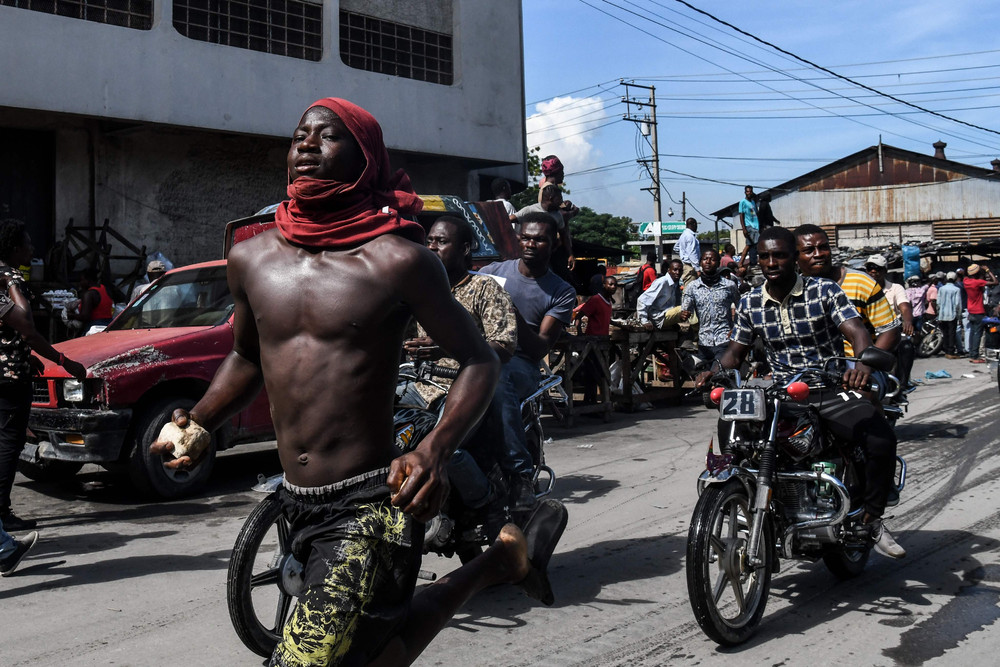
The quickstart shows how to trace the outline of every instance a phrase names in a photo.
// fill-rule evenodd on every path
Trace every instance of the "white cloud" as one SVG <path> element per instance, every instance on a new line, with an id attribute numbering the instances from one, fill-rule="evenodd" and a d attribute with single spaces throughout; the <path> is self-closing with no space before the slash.
<path id="1" fill-rule="evenodd" d="M 565 96 L 535 105 L 537 112 L 526 118 L 527 142 L 529 147 L 540 146 L 539 156 L 554 154 L 559 157 L 568 173 L 597 166 L 597 160 L 602 153 L 591 144 L 594 137 L 593 129 L 607 122 L 604 111 L 604 101 L 599 97 L 576 98 Z"/>

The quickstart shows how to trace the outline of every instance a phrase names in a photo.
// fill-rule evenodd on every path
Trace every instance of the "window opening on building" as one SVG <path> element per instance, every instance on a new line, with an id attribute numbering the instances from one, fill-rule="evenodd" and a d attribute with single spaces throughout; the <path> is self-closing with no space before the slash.
<path id="1" fill-rule="evenodd" d="M 13 7 L 117 26 L 143 30 L 150 30 L 152 23 L 152 0 L 0 0 L 0 6 Z"/>
<path id="2" fill-rule="evenodd" d="M 174 0 L 173 25 L 180 34 L 195 40 L 314 61 L 320 61 L 322 54 L 322 2 L 306 2 L 299 0 Z"/>
<path id="3" fill-rule="evenodd" d="M 343 62 L 352 68 L 451 86 L 454 78 L 452 39 L 450 35 L 372 17 L 357 13 L 340 10 L 340 52 Z"/>

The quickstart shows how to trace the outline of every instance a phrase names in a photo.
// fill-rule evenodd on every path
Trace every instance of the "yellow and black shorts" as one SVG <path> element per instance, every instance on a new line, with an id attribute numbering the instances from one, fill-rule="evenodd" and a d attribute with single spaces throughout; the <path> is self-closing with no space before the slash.
<path id="1" fill-rule="evenodd" d="M 282 637 L 269 664 L 278 667 L 361 665 L 373 660 L 398 631 L 408 615 L 422 552 L 423 526 L 390 504 L 390 492 L 386 484 L 388 467 L 323 487 L 297 487 L 286 482 L 278 493 L 283 512 L 290 523 L 291 552 L 305 567 L 303 593 L 284 628 Z"/>

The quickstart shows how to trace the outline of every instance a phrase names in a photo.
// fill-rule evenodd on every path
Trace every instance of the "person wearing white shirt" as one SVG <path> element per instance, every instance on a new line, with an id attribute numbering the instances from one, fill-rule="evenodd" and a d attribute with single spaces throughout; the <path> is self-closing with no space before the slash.
<path id="1" fill-rule="evenodd" d="M 682 283 L 686 284 L 696 278 L 698 274 L 701 254 L 700 243 L 696 235 L 698 224 L 694 218 L 688 218 L 686 222 L 686 228 L 675 245 L 675 250 L 683 265 Z"/>
<path id="2" fill-rule="evenodd" d="M 681 306 L 680 281 L 683 264 L 679 259 L 672 259 L 666 274 L 655 280 L 646 291 L 642 292 L 638 298 L 637 305 L 637 315 L 640 322 L 647 330 L 660 329 L 676 324 L 680 321 Z"/>

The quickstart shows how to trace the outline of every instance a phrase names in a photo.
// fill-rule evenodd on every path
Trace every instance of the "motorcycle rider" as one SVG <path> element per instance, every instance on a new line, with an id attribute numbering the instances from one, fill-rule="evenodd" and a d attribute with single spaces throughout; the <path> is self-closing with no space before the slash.
<path id="1" fill-rule="evenodd" d="M 507 292 L 494 279 L 470 271 L 472 264 L 473 230 L 467 222 L 452 216 L 442 216 L 435 221 L 427 235 L 427 247 L 438 256 L 446 271 L 453 296 L 468 311 L 480 332 L 503 364 L 509 361 L 517 346 L 517 321 L 513 304 Z M 449 465 L 450 477 L 463 502 L 474 510 L 490 504 L 485 514 L 487 536 L 492 540 L 509 519 L 507 508 L 507 488 L 491 457 L 496 445 L 490 445 L 492 438 L 503 438 L 499 403 L 495 396 L 476 431 L 453 455 Z M 445 354 L 418 324 L 417 336 L 404 342 L 404 351 L 420 360 L 434 360 L 436 365 L 458 369 L 459 363 Z M 417 390 L 429 405 L 446 393 L 430 384 L 418 383 Z M 435 378 L 437 384 L 448 385 L 451 381 Z M 484 471 L 490 473 L 488 480 Z"/>
<path id="2" fill-rule="evenodd" d="M 842 289 L 833 282 L 796 274 L 797 253 L 795 236 L 787 228 L 773 227 L 762 232 L 758 246 L 758 260 L 766 281 L 743 296 L 737 309 L 732 341 L 721 359 L 722 368 L 737 368 L 743 361 L 755 336 L 762 339 L 775 382 L 786 383 L 800 370 L 820 365 L 828 358 L 843 355 L 843 342 L 846 337 L 856 350 L 864 350 L 873 343 L 858 314 Z M 843 374 L 843 387 L 818 386 L 812 389 L 808 401 L 817 411 L 823 427 L 838 438 L 861 445 L 865 452 L 864 472 L 865 482 L 863 522 L 878 553 L 894 558 L 902 558 L 906 553 L 884 526 L 881 518 L 893 483 L 897 441 L 892 428 L 876 406 L 858 392 L 868 383 L 872 370 L 863 364 L 858 363 Z M 705 372 L 698 376 L 697 385 L 702 387 L 713 373 Z"/>

